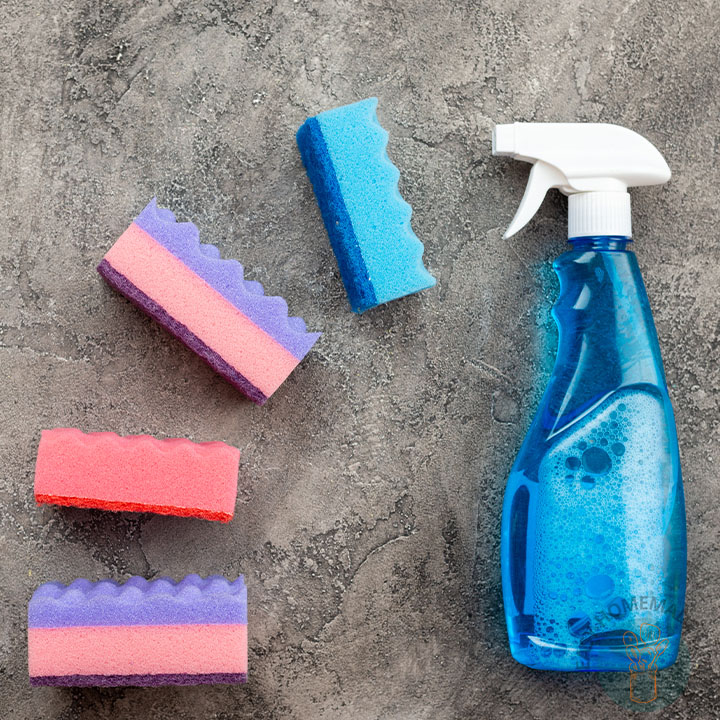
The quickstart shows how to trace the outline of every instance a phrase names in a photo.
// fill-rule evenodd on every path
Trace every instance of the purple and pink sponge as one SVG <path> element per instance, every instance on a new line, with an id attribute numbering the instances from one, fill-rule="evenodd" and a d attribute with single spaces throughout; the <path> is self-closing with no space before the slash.
<path id="1" fill-rule="evenodd" d="M 28 659 L 31 685 L 72 686 L 124 686 L 183 685 L 218 683 L 244 683 L 247 677 L 247 593 L 243 575 L 232 582 L 220 576 L 201 577 L 189 574 L 179 584 L 166 577 L 151 581 L 135 575 L 122 585 L 110 580 L 95 582 L 80 578 L 67 586 L 55 581 L 41 585 L 32 596 L 28 609 Z"/>
<path id="2" fill-rule="evenodd" d="M 222 260 L 216 246 L 200 243 L 198 228 L 191 222 L 178 223 L 170 210 L 158 208 L 154 198 L 115 243 L 98 266 L 98 270 L 108 283 L 152 317 L 195 352 L 222 376 L 257 404 L 263 404 L 301 361 L 321 334 L 307 332 L 304 321 L 298 317 L 288 317 L 288 305 L 282 297 L 265 296 L 261 283 L 245 280 L 242 264 L 234 260 Z"/>

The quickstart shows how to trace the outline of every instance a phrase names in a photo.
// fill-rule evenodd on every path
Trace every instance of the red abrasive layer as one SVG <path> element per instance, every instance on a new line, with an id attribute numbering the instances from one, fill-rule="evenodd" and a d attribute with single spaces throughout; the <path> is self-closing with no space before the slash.
<path id="1" fill-rule="evenodd" d="M 227 523 L 232 519 L 233 515 L 227 512 L 219 512 L 207 511 L 200 508 L 183 508 L 175 506 L 141 503 L 119 502 L 89 498 L 36 494 L 35 497 L 37 504 L 51 504 L 101 510 L 132 512 L 150 512 L 158 514 L 192 517 Z"/>

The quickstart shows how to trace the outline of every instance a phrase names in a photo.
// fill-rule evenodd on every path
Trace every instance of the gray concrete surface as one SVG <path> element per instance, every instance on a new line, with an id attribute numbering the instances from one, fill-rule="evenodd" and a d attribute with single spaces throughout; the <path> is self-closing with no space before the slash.
<path id="1" fill-rule="evenodd" d="M 615 0 L 358 1 L 184 2 L 4 0 L 0 5 L 0 353 L 3 383 L 0 405 L 0 718 L 190 718 L 485 719 L 626 718 L 634 714 L 616 705 L 595 676 L 536 673 L 514 663 L 508 654 L 499 585 L 499 519 L 504 482 L 551 368 L 556 336 L 549 312 L 558 288 L 549 262 L 564 249 L 564 198 L 549 196 L 535 221 L 510 243 L 500 240 L 523 191 L 528 167 L 489 157 L 492 124 L 518 120 L 612 121 L 635 128 L 658 145 L 675 173 L 670 185 L 634 191 L 636 247 L 651 296 L 677 416 L 685 475 L 689 537 L 689 583 L 685 632 L 691 675 L 683 694 L 656 718 L 720 717 L 718 498 L 720 351 L 720 261 L 718 188 L 720 9 L 712 0 Z M 79 577 L 180 576 L 187 572 L 245 574 L 251 589 L 250 684 L 237 688 L 30 690 L 26 673 L 25 605 L 39 582 Z M 256 408 L 102 282 L 93 267 L 153 193 L 248 270 L 325 337 L 266 408 Z M 294 131 L 309 113 L 375 94 L 390 146 L 437 288 L 356 318 L 348 309 L 335 264 L 294 140 Z M 57 425 L 237 443 L 243 453 L 237 514 L 229 526 L 185 519 L 36 507 L 32 495 L 34 457 L 41 429 Z"/>

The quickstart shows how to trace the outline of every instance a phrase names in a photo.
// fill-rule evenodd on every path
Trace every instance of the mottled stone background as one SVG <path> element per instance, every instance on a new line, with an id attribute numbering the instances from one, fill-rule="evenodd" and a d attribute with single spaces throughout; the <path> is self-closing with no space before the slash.
<path id="1" fill-rule="evenodd" d="M 616 718 L 633 716 L 612 701 L 595 675 L 536 673 L 510 660 L 499 588 L 499 520 L 504 482 L 551 369 L 557 333 L 548 312 L 558 291 L 550 260 L 564 250 L 566 199 L 553 192 L 525 232 L 507 242 L 500 238 L 521 197 L 528 167 L 489 156 L 492 124 L 517 120 L 609 121 L 627 125 L 653 140 L 675 173 L 668 186 L 633 191 L 636 248 L 651 296 L 678 422 L 687 494 L 689 578 L 685 634 L 692 672 L 684 693 L 656 718 L 720 717 L 719 402 L 720 373 L 718 193 L 720 8 L 714 0 L 608 0 L 484 0 L 201 2 L 2 0 L 0 4 L 0 359 L 2 370 L 0 460 L 0 717 L 11 719 L 157 718 L 394 720 Z M 181 575 L 245 572 L 250 590 L 250 683 L 245 687 L 137 689 L 29 689 L 26 668 L 26 604 L 39 582 L 78 578 Z M 325 336 L 266 407 L 257 409 L 100 280 L 94 269 L 104 252 L 153 194 L 248 270 Z M 379 113 L 430 268 L 438 287 L 358 317 L 350 312 L 314 198 L 295 145 L 294 132 L 308 114 L 371 95 L 380 97 Z M 229 441 L 243 450 L 237 516 L 228 526 L 187 519 L 35 507 L 31 490 L 39 430 L 55 426 Z"/>

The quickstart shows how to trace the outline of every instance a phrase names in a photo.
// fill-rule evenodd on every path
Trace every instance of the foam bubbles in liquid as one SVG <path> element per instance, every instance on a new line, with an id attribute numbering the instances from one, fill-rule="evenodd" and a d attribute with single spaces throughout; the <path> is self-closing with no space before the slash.
<path id="1" fill-rule="evenodd" d="M 528 601 L 532 603 L 536 632 L 544 642 L 576 649 L 583 638 L 615 629 L 639 630 L 640 622 L 661 622 L 658 610 L 641 613 L 633 609 L 630 624 L 626 607 L 638 596 L 662 598 L 664 557 L 663 521 L 666 505 L 665 489 L 671 485 L 671 470 L 663 460 L 666 454 L 665 422 L 662 403 L 651 394 L 636 389 L 618 392 L 584 418 L 576 423 L 544 457 L 539 468 L 534 552 L 533 581 Z M 577 662 L 568 652 L 568 668 Z"/>

